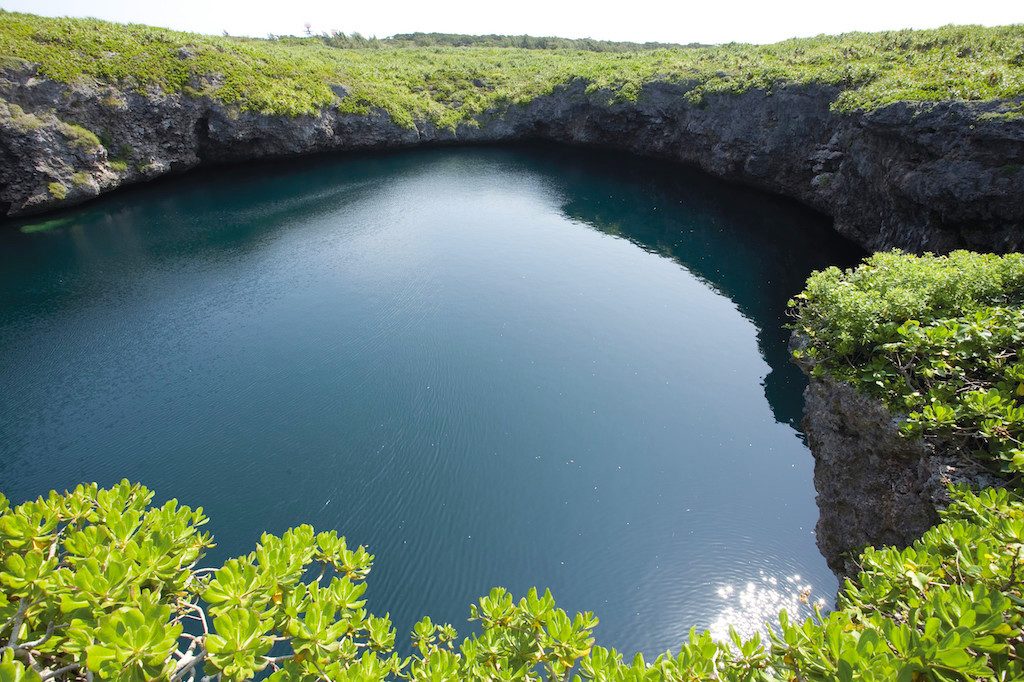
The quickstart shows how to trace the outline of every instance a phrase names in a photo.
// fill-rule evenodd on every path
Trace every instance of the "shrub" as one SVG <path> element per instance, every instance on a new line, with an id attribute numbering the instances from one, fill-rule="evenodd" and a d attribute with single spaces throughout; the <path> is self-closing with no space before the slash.
<path id="1" fill-rule="evenodd" d="M 63 200 L 67 197 L 68 189 L 66 186 L 59 182 L 54 181 L 48 184 L 48 190 L 51 196 L 58 200 Z"/>
<path id="2" fill-rule="evenodd" d="M 72 182 L 77 186 L 82 187 L 87 186 L 91 184 L 92 180 L 91 176 L 87 173 L 83 171 L 79 171 L 74 173 L 72 177 Z"/>
<path id="3" fill-rule="evenodd" d="M 100 139 L 96 134 L 83 127 L 77 125 L 61 122 L 61 131 L 70 142 L 74 146 L 84 150 L 95 150 L 102 146 Z"/>
<path id="4" fill-rule="evenodd" d="M 615 650 L 594 645 L 595 617 L 589 613 L 566 614 L 549 593 L 532 589 L 520 600 L 498 587 L 470 607 L 470 620 L 479 624 L 479 632 L 460 641 L 453 626 L 421 619 L 411 632 L 415 654 L 403 660 L 394 651 L 397 634 L 388 616 L 374 616 L 362 608 L 373 557 L 363 546 L 353 549 L 334 531 L 317 533 L 309 526 L 298 526 L 279 536 L 264 534 L 254 551 L 213 570 L 197 567 L 212 542 L 204 513 L 171 501 L 153 508 L 150 490 L 124 481 L 108 490 L 90 484 L 11 507 L 0 497 L 0 631 L 3 640 L 0 679 L 36 681 L 47 679 L 187 680 L 202 672 L 222 680 L 242 680 L 270 672 L 270 680 L 441 680 L 445 679 L 566 680 L 574 670 L 583 680 L 914 680 L 1021 679 L 1023 671 L 1021 549 L 1024 544 L 1024 503 L 1011 491 L 953 492 L 955 502 L 944 514 L 944 522 L 907 550 L 869 550 L 863 555 L 864 573 L 844 587 L 836 612 L 797 624 L 782 613 L 767 642 L 758 637 L 722 643 L 694 630 L 680 649 L 649 662 L 639 655 L 628 660 Z"/>
<path id="5" fill-rule="evenodd" d="M 911 256 L 895 252 L 874 254 L 852 271 L 830 268 L 809 277 L 806 290 L 790 302 L 796 313 L 795 329 L 809 340 L 806 350 L 796 352 L 812 361 L 816 376 L 828 374 L 884 401 L 892 409 L 905 417 L 902 427 L 904 434 L 940 440 L 1005 472 L 1024 472 L 1024 340 L 1024 254 L 1000 256 L 959 251 L 946 256 Z"/>
<path id="6" fill-rule="evenodd" d="M 975 494 L 963 488 L 952 490 L 953 504 L 941 514 L 944 520 L 907 549 L 867 549 L 861 557 L 862 572 L 841 589 L 836 610 L 820 623 L 792 624 L 783 616 L 780 632 L 774 639 L 773 650 L 795 673 L 782 679 L 823 680 L 1007 680 L 1024 678 L 1021 656 L 1024 651 L 1021 628 L 1024 623 L 1024 576 L 1020 565 L 1024 534 L 1024 504 L 1018 494 L 1004 489 L 988 489 Z"/>
<path id="7" fill-rule="evenodd" d="M 24 111 L 19 105 L 12 103 L 7 103 L 0 99 L 0 117 L 7 118 L 16 129 L 22 133 L 29 133 L 41 129 L 45 125 L 44 121 L 35 115 Z"/>
<path id="8" fill-rule="evenodd" d="M 107 107 L 113 109 L 127 109 L 127 102 L 123 97 L 115 93 L 110 93 L 102 98 L 102 104 Z"/>
<path id="9" fill-rule="evenodd" d="M 263 535 L 255 551 L 209 572 L 196 567 L 213 539 L 200 529 L 208 522 L 201 508 L 193 510 L 171 501 L 153 509 L 151 490 L 124 482 L 107 490 L 86 484 L 62 495 L 55 493 L 11 509 L 0 496 L 0 538 L 3 636 L 8 640 L 6 665 L 23 671 L 26 660 L 44 677 L 60 670 L 75 676 L 87 671 L 103 679 L 185 679 L 200 665 L 227 680 L 244 680 L 268 668 L 277 670 L 271 679 L 383 679 L 387 677 L 522 676 L 536 668 L 560 678 L 592 649 L 595 618 L 586 612 L 571 618 L 556 606 L 550 593 L 533 590 L 519 602 L 498 587 L 471 608 L 471 619 L 480 623 L 483 631 L 455 648 L 456 632 L 450 625 L 436 625 L 426 618 L 416 624 L 412 637 L 418 653 L 411 661 L 401 661 L 393 651 L 396 634 L 388 616 L 377 617 L 364 611 L 366 582 L 374 557 L 362 547 L 351 549 L 336 532 L 315 533 L 311 526 L 299 526 L 279 536 Z M 727 648 L 703 638 L 694 643 L 724 659 L 711 667 L 730 665 L 741 657 L 725 656 Z M 287 652 L 271 654 L 282 642 L 287 644 Z"/>

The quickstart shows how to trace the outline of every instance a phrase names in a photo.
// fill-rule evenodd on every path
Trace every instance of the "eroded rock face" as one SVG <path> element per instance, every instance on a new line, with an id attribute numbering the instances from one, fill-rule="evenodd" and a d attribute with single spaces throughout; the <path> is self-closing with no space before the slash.
<path id="1" fill-rule="evenodd" d="M 64 85 L 40 77 L 30 68 L 0 74 L 0 213 L 19 216 L 80 202 L 116 187 L 205 164 L 361 148 L 385 149 L 424 144 L 481 143 L 534 139 L 623 149 L 691 164 L 717 176 L 790 196 L 834 217 L 837 230 L 869 249 L 897 247 L 915 251 L 946 251 L 959 246 L 1003 252 L 1024 246 L 1024 120 L 997 116 L 1013 103 L 898 103 L 870 113 L 839 114 L 829 108 L 839 91 L 829 86 L 809 84 L 710 96 L 697 106 L 685 100 L 687 84 L 649 83 L 636 102 L 612 102 L 608 92 L 586 92 L 586 82 L 574 81 L 526 104 L 488 112 L 452 131 L 421 122 L 414 128 L 399 127 L 384 111 L 357 117 L 329 107 L 316 116 L 288 117 L 241 112 L 210 99 L 151 91 L 146 94 L 95 84 Z M 98 147 L 74 135 L 72 123 L 100 136 Z"/>
<path id="2" fill-rule="evenodd" d="M 805 404 L 803 427 L 815 460 L 814 479 L 820 516 L 816 526 L 816 543 L 834 573 L 841 578 L 857 574 L 858 551 L 867 546 L 887 546 L 906 547 L 939 521 L 938 512 L 949 503 L 948 485 L 962 483 L 976 488 L 1000 485 L 1001 479 L 986 468 L 941 443 L 930 443 L 901 436 L 899 432 L 900 419 L 877 400 L 863 395 L 847 384 L 828 378 L 811 377 L 804 394 Z"/>

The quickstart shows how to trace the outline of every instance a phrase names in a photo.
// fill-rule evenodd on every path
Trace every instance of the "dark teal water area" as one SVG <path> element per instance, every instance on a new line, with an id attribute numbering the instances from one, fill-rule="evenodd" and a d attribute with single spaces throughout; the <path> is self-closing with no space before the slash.
<path id="1" fill-rule="evenodd" d="M 562 607 L 597 612 L 599 642 L 629 651 L 658 652 L 682 642 L 689 627 L 755 620 L 790 602 L 798 584 L 829 600 L 836 586 L 814 544 L 813 462 L 798 429 L 803 381 L 785 357 L 785 303 L 815 267 L 851 263 L 860 252 L 834 236 L 825 220 L 783 200 L 725 185 L 672 165 L 595 152 L 525 148 L 437 150 L 217 169 L 112 196 L 47 223 L 7 224 L 0 233 L 0 453 L 3 491 L 17 501 L 86 480 L 109 484 L 125 476 L 207 511 L 218 543 L 210 562 L 250 550 L 263 529 L 278 532 L 298 523 L 337 529 L 377 554 L 369 591 L 373 611 L 390 611 L 402 634 L 424 613 L 466 628 L 469 602 L 498 584 L 522 594 L 530 585 L 550 586 Z"/>

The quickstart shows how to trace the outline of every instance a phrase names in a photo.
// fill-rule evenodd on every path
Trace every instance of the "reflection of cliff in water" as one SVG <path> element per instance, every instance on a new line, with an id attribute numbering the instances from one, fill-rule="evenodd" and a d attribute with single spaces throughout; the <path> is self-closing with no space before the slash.
<path id="1" fill-rule="evenodd" d="M 147 271 L 143 264 L 149 260 L 180 261 L 187 268 L 243 250 L 260 248 L 274 233 L 323 212 L 327 214 L 370 193 L 386 192 L 411 178 L 428 176 L 438 167 L 479 163 L 504 165 L 511 181 L 539 181 L 560 198 L 564 215 L 603 232 L 630 240 L 645 250 L 671 258 L 729 298 L 757 326 L 760 351 L 772 370 L 765 380 L 765 392 L 777 420 L 796 426 L 801 414 L 803 377 L 787 358 L 786 301 L 801 289 L 810 270 L 833 264 L 850 265 L 863 253 L 831 230 L 827 219 L 788 200 L 726 183 L 678 165 L 615 153 L 545 144 L 512 149 L 439 149 L 400 153 L 309 158 L 204 169 L 181 178 L 144 185 L 46 219 L 8 221 L 0 226 L 0 259 L 8 284 L 0 290 L 0 304 L 9 295 L 21 308 L 37 304 L 41 310 L 92 302 L 101 292 L 89 277 L 56 293 L 34 283 L 39 270 L 58 266 L 72 272 L 84 261 L 101 270 L 131 252 L 140 279 Z M 51 227 L 69 232 L 71 240 L 58 240 L 58 250 L 40 235 L 19 234 L 17 227 L 32 229 Z M 137 244 L 139 226 L 145 226 L 145 242 Z M 183 222 L 182 215 L 199 217 Z"/>
<path id="2" fill-rule="evenodd" d="M 736 303 L 737 309 L 757 326 L 760 351 L 771 369 L 764 382 L 765 393 L 777 421 L 797 426 L 802 414 L 802 397 L 797 387 L 805 383 L 802 374 L 788 359 L 787 300 L 802 289 L 811 270 L 833 265 L 844 267 L 854 264 L 863 254 L 859 247 L 834 233 L 828 219 L 789 200 L 723 182 L 678 165 L 615 154 L 584 151 L 567 154 L 557 149 L 536 152 L 544 172 L 559 174 L 556 183 L 565 199 L 564 214 L 606 233 L 627 239 L 644 249 L 671 258 Z"/>
<path id="3" fill-rule="evenodd" d="M 317 157 L 206 168 L 185 175 L 129 187 L 89 203 L 50 215 L 0 221 L 0 266 L 4 276 L 0 282 L 0 325 L 6 322 L 6 313 L 37 305 L 40 315 L 52 309 L 70 309 L 95 302 L 106 288 L 104 279 L 82 276 L 58 290 L 39 285 L 36 279 L 54 267 L 74 274 L 91 268 L 122 268 L 127 260 L 138 287 L 146 286 L 146 262 L 178 262 L 181 267 L 192 267 L 264 248 L 274 235 L 299 221 L 361 201 L 424 171 L 415 154 L 382 154 L 336 158 Z M 63 231 L 70 239 L 47 239 L 46 231 Z"/>

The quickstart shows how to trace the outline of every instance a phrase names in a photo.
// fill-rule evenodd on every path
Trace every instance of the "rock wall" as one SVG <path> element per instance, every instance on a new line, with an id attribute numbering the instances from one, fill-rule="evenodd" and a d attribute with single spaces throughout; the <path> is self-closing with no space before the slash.
<path id="1" fill-rule="evenodd" d="M 900 418 L 875 399 L 863 395 L 849 385 L 829 378 L 812 376 L 806 389 L 803 427 L 815 460 L 814 473 L 819 519 L 816 525 L 816 543 L 831 569 L 840 577 L 856 575 L 859 550 L 867 546 L 889 546 L 906 547 L 939 521 L 938 511 L 948 504 L 948 484 L 964 483 L 977 488 L 1000 485 L 1002 480 L 983 466 L 969 459 L 951 447 L 901 436 L 899 432 Z M 795 335 L 790 347 L 802 345 Z M 806 372 L 810 367 L 798 362 Z"/>
<path id="2" fill-rule="evenodd" d="M 243 112 L 208 98 L 152 91 L 144 93 L 95 84 L 67 85 L 41 78 L 30 68 L 0 74 L 0 215 L 23 215 L 75 204 L 118 187 L 207 164 L 361 148 L 386 149 L 426 144 L 487 143 L 532 139 L 624 149 L 639 154 L 668 158 L 698 167 L 714 175 L 790 196 L 832 216 L 838 231 L 869 249 L 899 247 L 914 251 L 946 251 L 960 246 L 999 252 L 1024 248 L 1024 121 L 1000 115 L 1014 103 L 898 103 L 870 113 L 840 114 L 829 109 L 839 90 L 812 83 L 710 96 L 698 105 L 686 101 L 687 84 L 649 83 L 636 102 L 612 102 L 608 92 L 586 92 L 586 82 L 574 81 L 526 104 L 488 112 L 452 131 L 424 123 L 404 129 L 379 110 L 360 117 L 329 108 L 315 116 L 289 117 Z M 99 144 L 82 133 L 83 128 L 99 137 Z"/>

